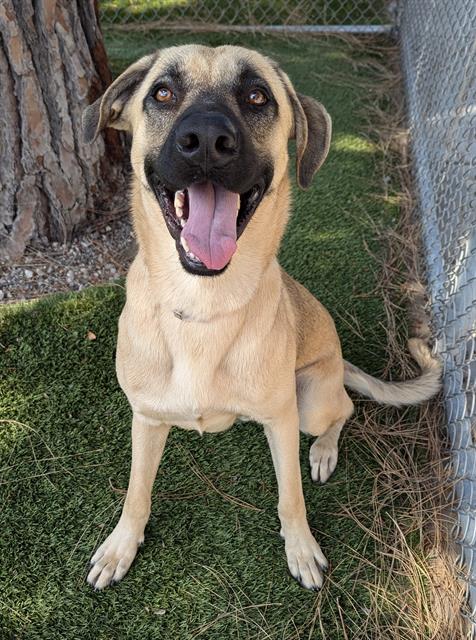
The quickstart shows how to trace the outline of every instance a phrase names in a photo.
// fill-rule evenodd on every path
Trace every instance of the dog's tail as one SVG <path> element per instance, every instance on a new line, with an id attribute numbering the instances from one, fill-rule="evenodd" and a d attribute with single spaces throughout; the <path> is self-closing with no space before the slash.
<path id="1" fill-rule="evenodd" d="M 385 382 L 377 379 L 364 372 L 357 367 L 346 361 L 344 371 L 344 384 L 351 389 L 379 403 L 398 407 L 408 405 L 417 404 L 429 399 L 437 393 L 441 385 L 441 379 L 442 365 L 440 361 L 432 356 L 426 342 L 419 338 L 411 338 L 408 342 L 409 351 L 422 370 L 422 374 L 418 377 L 408 381 L 392 382 Z"/>

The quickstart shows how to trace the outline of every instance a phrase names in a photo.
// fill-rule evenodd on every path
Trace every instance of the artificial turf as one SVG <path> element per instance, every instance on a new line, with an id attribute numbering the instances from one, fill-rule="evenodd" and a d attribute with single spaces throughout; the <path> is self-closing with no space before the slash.
<path id="1" fill-rule="evenodd" d="M 332 567 L 322 594 L 304 591 L 288 574 L 276 510 L 277 492 L 271 459 L 261 426 L 240 423 L 225 434 L 204 436 L 175 429 L 169 440 L 155 487 L 151 520 L 146 531 L 146 541 L 128 575 L 119 585 L 98 594 L 84 583 L 90 554 L 117 522 L 128 478 L 130 454 L 130 408 L 115 379 L 114 360 L 117 319 L 125 299 L 122 282 L 67 296 L 53 296 L 37 302 L 3 307 L 0 322 L 0 639 L 123 639 L 192 640 L 325 638 L 332 640 L 355 637 L 369 615 L 364 556 L 371 565 L 375 551 L 368 536 L 352 522 L 343 506 L 356 499 L 370 507 L 376 462 L 349 438 L 343 438 L 338 469 L 325 487 L 311 484 L 307 459 L 310 440 L 303 437 L 301 451 L 304 488 L 310 523 Z M 258 48 L 279 61 L 301 92 L 318 97 L 329 110 L 335 126 L 330 156 L 307 193 L 295 191 L 293 212 L 280 255 L 283 266 L 326 305 L 335 318 L 346 358 L 374 373 L 382 369 L 385 358 L 384 307 L 375 290 L 378 266 L 367 249 L 380 253 L 374 226 L 390 224 L 396 209 L 382 197 L 377 147 L 363 134 L 365 106 L 373 99 L 371 73 L 355 63 L 362 54 L 342 39 L 287 41 L 261 37 L 165 37 L 161 34 L 154 38 L 128 37 L 126 48 L 116 37 L 108 43 L 115 73 L 153 47 L 190 40 L 218 44 L 230 41 Z"/>

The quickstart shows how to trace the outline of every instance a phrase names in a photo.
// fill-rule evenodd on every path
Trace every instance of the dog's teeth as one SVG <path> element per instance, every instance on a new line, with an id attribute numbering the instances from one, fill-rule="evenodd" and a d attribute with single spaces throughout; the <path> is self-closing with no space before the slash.
<path id="1" fill-rule="evenodd" d="M 181 236 L 180 241 L 181 244 L 184 249 L 187 253 L 189 252 L 189 248 L 187 243 L 183 236 Z"/>
<path id="2" fill-rule="evenodd" d="M 179 220 L 183 219 L 184 211 L 185 195 L 184 191 L 178 191 L 175 193 L 174 202 L 174 206 L 176 215 Z"/>
<path id="3" fill-rule="evenodd" d="M 186 224 L 184 219 L 182 218 L 180 218 L 180 222 L 182 229 L 185 225 Z"/>
<path id="4" fill-rule="evenodd" d="M 187 256 L 191 258 L 192 259 L 197 260 L 197 257 L 191 252 L 187 252 Z"/>
<path id="5" fill-rule="evenodd" d="M 177 208 L 183 208 L 183 207 L 185 200 L 185 195 L 184 191 L 178 191 L 175 193 L 174 202 L 174 206 Z"/>

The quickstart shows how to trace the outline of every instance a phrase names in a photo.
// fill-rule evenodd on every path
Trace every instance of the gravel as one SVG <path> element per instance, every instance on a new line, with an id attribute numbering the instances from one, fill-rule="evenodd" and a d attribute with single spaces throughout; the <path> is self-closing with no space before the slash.
<path id="1" fill-rule="evenodd" d="M 41 297 L 54 292 L 78 291 L 88 286 L 114 281 L 125 274 L 136 252 L 136 246 L 131 223 L 127 212 L 123 211 L 120 215 L 104 219 L 97 219 L 93 224 L 86 228 L 68 246 L 54 242 L 45 247 L 30 247 L 22 258 L 12 263 L 0 262 L 0 304 L 4 304 Z"/>

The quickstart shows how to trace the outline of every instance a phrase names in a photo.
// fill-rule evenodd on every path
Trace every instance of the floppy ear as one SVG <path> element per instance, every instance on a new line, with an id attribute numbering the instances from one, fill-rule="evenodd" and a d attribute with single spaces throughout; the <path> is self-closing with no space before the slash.
<path id="1" fill-rule="evenodd" d="M 112 83 L 103 95 L 85 109 L 82 116 L 83 136 L 85 142 L 92 142 L 104 128 L 109 127 L 124 130 L 130 130 L 130 124 L 124 111 L 125 106 L 147 74 L 159 53 L 155 53 L 142 58 L 128 68 Z"/>
<path id="2" fill-rule="evenodd" d="M 294 123 L 296 143 L 296 166 L 297 182 L 301 188 L 306 189 L 310 187 L 314 175 L 323 164 L 329 151 L 332 129 L 332 120 L 323 105 L 313 98 L 296 93 L 292 100 L 294 115 Z"/>
<path id="3" fill-rule="evenodd" d="M 297 93 L 287 75 L 281 69 L 277 69 L 289 97 L 293 111 L 294 125 L 291 137 L 296 139 L 296 171 L 298 185 L 304 189 L 309 188 L 314 175 L 324 162 L 329 150 L 332 130 L 332 122 L 328 113 L 321 103 L 310 97 Z"/>

